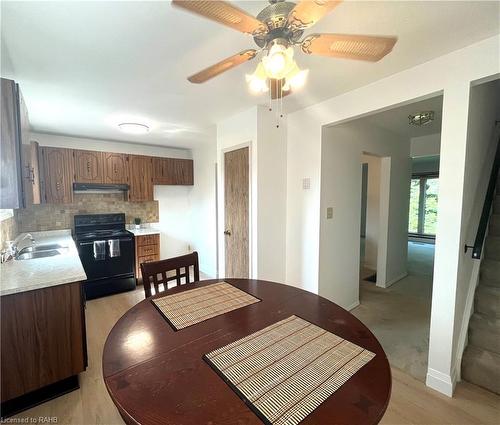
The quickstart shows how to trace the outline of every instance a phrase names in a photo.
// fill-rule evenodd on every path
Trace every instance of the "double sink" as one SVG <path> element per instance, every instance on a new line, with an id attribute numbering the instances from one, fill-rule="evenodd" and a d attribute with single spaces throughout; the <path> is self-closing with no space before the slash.
<path id="1" fill-rule="evenodd" d="M 68 247 L 55 243 L 51 244 L 42 244 L 34 246 L 29 246 L 24 248 L 19 251 L 15 257 L 16 260 L 26 260 L 40 258 L 50 257 L 60 255 L 64 252 L 62 251 L 69 249 Z"/>

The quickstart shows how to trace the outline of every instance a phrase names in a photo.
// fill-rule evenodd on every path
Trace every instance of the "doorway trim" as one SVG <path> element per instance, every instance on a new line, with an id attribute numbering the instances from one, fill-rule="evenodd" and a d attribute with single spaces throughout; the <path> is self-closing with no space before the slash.
<path id="1" fill-rule="evenodd" d="M 252 159 L 253 155 L 252 142 L 249 141 L 227 147 L 219 150 L 219 178 L 218 194 L 219 198 L 218 203 L 218 233 L 224 232 L 225 226 L 225 154 L 229 152 L 244 148 L 248 148 L 249 168 L 248 188 L 249 198 L 249 215 L 248 219 L 249 227 L 249 267 L 248 274 L 250 279 L 255 278 L 256 273 L 253 273 L 256 269 L 254 250 L 256 246 L 256 204 L 253 189 L 253 181 L 256 176 L 253 167 L 253 163 Z M 217 276 L 224 278 L 226 274 L 225 261 L 225 238 L 218 234 L 218 269 L 221 276 Z"/>

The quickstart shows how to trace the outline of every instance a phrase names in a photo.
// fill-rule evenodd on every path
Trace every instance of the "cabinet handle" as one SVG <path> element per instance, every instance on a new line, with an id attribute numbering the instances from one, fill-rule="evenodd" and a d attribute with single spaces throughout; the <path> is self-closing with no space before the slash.
<path id="1" fill-rule="evenodd" d="M 87 172 L 90 172 L 91 166 L 90 161 L 87 161 Z"/>
<path id="2" fill-rule="evenodd" d="M 117 168 L 116 163 L 113 168 L 115 175 L 117 172 Z"/>
<path id="3" fill-rule="evenodd" d="M 34 186 L 35 182 L 35 176 L 34 167 L 31 167 L 30 172 L 31 180 L 31 182 Z"/>

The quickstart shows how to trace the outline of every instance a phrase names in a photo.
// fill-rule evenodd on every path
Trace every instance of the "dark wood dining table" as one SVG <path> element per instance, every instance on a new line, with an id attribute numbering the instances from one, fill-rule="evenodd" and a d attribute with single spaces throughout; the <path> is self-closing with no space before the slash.
<path id="1" fill-rule="evenodd" d="M 135 305 L 121 317 L 110 332 L 105 344 L 102 363 L 104 381 L 112 399 L 126 424 L 185 425 L 263 424 L 245 403 L 210 367 L 202 358 L 204 354 L 248 335 L 292 315 L 298 316 L 375 353 L 375 357 L 302 421 L 303 424 L 377 424 L 387 408 L 391 390 L 391 373 L 387 358 L 380 344 L 368 328 L 346 310 L 318 295 L 284 284 L 248 279 L 217 279 L 178 286 L 169 290 L 172 294 L 223 281 L 227 282 L 253 295 L 263 301 L 215 317 L 175 332 L 148 298 Z"/>

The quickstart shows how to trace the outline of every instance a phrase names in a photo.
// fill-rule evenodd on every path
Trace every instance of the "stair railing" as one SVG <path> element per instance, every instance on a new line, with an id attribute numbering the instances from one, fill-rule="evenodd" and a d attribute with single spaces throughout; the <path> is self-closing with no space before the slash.
<path id="1" fill-rule="evenodd" d="M 495 121 L 495 128 L 494 137 L 498 137 L 495 157 L 493 163 L 486 194 L 475 240 L 473 245 L 465 245 L 464 250 L 467 254 L 468 249 L 472 247 L 472 259 L 480 259 L 488 225 L 491 210 L 495 195 L 495 189 L 498 177 L 500 162 L 500 137 L 497 131 L 500 121 Z"/>

